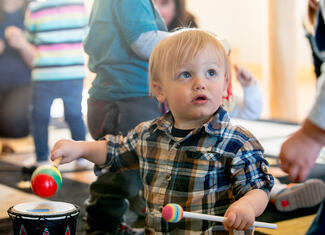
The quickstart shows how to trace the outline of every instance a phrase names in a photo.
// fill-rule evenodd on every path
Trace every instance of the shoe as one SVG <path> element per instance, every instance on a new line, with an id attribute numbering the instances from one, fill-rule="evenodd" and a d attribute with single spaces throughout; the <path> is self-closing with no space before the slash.
<path id="1" fill-rule="evenodd" d="M 118 225 L 116 230 L 113 232 L 109 234 L 112 235 L 143 235 L 144 233 L 144 229 L 140 228 L 133 228 L 126 224 L 126 223 L 122 223 Z"/>
<path id="2" fill-rule="evenodd" d="M 275 198 L 273 202 L 277 210 L 283 212 L 287 212 L 302 208 L 307 208 L 317 206 L 322 201 L 325 196 L 325 185 L 323 181 L 319 179 L 310 179 L 303 183 L 299 184 L 295 184 L 286 188 L 279 193 Z"/>
<path id="3" fill-rule="evenodd" d="M 23 166 L 21 170 L 23 174 L 28 175 L 30 175 L 31 176 L 36 169 L 38 167 L 35 165 L 31 165 L 33 166 Z"/>
<path id="4" fill-rule="evenodd" d="M 142 191 L 140 191 L 136 197 L 129 199 L 130 205 L 130 210 L 132 210 L 138 217 L 139 218 L 145 218 L 146 210 L 146 205 L 145 200 L 144 200 Z"/>
<path id="5" fill-rule="evenodd" d="M 50 161 L 46 160 L 46 161 L 37 162 L 30 165 L 26 165 L 22 167 L 22 173 L 26 175 L 30 175 L 31 176 L 35 170 L 39 167 L 44 165 L 48 165 L 51 164 Z"/>

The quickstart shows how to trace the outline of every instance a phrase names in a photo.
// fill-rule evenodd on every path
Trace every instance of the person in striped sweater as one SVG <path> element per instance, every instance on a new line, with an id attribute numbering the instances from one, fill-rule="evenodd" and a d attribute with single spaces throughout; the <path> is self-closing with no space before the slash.
<path id="1" fill-rule="evenodd" d="M 61 98 L 64 104 L 64 117 L 70 129 L 73 140 L 85 140 L 85 125 L 82 118 L 81 105 L 83 85 L 83 80 L 85 76 L 84 57 L 83 52 L 82 41 L 85 35 L 88 21 L 86 9 L 83 0 L 37 0 L 30 3 L 27 8 L 25 15 L 25 25 L 26 31 L 25 36 L 29 43 L 38 51 L 30 62 L 32 67 L 32 90 L 31 121 L 31 128 L 35 144 L 35 151 L 37 164 L 24 170 L 31 173 L 36 166 L 47 163 L 49 151 L 48 142 L 48 128 L 50 117 L 51 106 L 54 99 Z"/>

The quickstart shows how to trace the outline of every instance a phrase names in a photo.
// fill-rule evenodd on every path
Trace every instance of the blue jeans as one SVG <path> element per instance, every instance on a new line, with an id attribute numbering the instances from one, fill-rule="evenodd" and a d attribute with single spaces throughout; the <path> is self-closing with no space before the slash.
<path id="1" fill-rule="evenodd" d="M 139 170 L 128 170 L 118 173 L 107 173 L 97 177 L 96 181 L 90 185 L 90 197 L 86 202 L 87 222 L 86 229 L 88 234 L 99 232 L 106 232 L 113 231 L 117 225 L 124 221 L 125 214 L 129 206 L 128 199 L 134 198 L 143 187 L 140 177 Z M 152 119 L 161 115 L 158 103 L 153 97 L 138 97 L 136 98 L 129 98 L 111 102 L 107 101 L 97 100 L 93 98 L 88 98 L 88 112 L 87 114 L 89 131 L 94 139 L 98 139 L 107 134 L 122 134 L 125 136 L 127 132 L 141 122 Z"/>
<path id="2" fill-rule="evenodd" d="M 83 85 L 83 79 L 77 79 L 75 80 L 51 81 L 37 82 L 33 82 L 32 93 L 31 120 L 31 129 L 34 140 L 36 157 L 37 162 L 48 160 L 49 149 L 48 144 L 48 129 L 50 118 L 50 111 L 53 100 L 60 97 L 63 101 L 64 107 L 64 117 L 71 131 L 72 139 L 77 140 L 85 140 L 85 125 L 82 118 L 81 105 Z"/>

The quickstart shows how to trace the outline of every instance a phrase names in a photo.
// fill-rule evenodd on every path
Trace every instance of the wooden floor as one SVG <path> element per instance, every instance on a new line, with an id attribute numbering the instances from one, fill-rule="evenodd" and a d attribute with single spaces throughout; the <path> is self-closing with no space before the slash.
<path id="1" fill-rule="evenodd" d="M 1 200 L 0 209 L 0 219 L 8 218 L 7 211 L 9 207 L 25 202 L 42 201 L 47 201 L 36 196 L 31 193 L 27 193 L 4 184 L 0 184 L 0 202 Z M 16 153 L 8 153 L 0 155 L 0 162 L 10 163 L 11 164 L 20 168 L 25 161 L 32 161 L 34 157 L 33 148 L 33 142 L 31 137 L 17 140 L 1 140 L 6 141 L 14 147 Z M 284 234 L 288 235 L 293 234 L 295 235 L 304 234 L 313 220 L 314 215 L 309 215 L 311 216 L 301 217 L 296 219 L 288 220 L 277 223 L 278 227 L 276 230 L 264 229 L 255 229 L 262 234 Z M 70 163 L 65 165 L 61 165 L 59 168 L 63 178 L 63 182 L 67 179 L 86 184 L 89 184 L 95 180 L 95 176 L 92 170 L 93 165 L 89 163 L 88 169 L 74 172 L 74 163 Z M 69 138 L 69 133 L 67 129 L 58 129 L 52 128 L 50 131 L 50 146 L 53 146 L 55 141 L 61 138 Z M 275 174 L 281 175 L 286 174 L 279 169 L 275 169 Z M 291 128 L 289 128 L 288 132 L 295 131 L 296 127 Z M 255 135 L 263 135 L 263 130 L 261 133 L 256 132 Z M 242 123 L 249 128 L 249 124 Z M 276 154 L 278 150 L 277 148 L 274 152 Z M 91 139 L 88 135 L 86 139 Z M 22 183 L 17 180 L 17 184 Z M 260 130 L 259 126 L 256 130 Z M 265 139 L 266 143 L 269 139 Z M 7 174 L 11 174 L 9 170 Z M 286 136 L 289 133 L 285 133 Z"/>

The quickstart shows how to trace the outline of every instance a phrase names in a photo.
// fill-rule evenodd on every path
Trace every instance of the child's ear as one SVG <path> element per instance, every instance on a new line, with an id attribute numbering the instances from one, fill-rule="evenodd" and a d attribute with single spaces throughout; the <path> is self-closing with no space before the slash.
<path id="1" fill-rule="evenodd" d="M 158 81 L 152 81 L 152 86 L 154 94 L 159 103 L 163 103 L 165 101 L 165 97 L 162 90 L 161 83 Z"/>
<path id="2" fill-rule="evenodd" d="M 222 97 L 223 96 L 224 97 L 228 97 L 228 90 L 229 82 L 229 78 L 226 77 L 225 80 L 223 91 Z"/>

